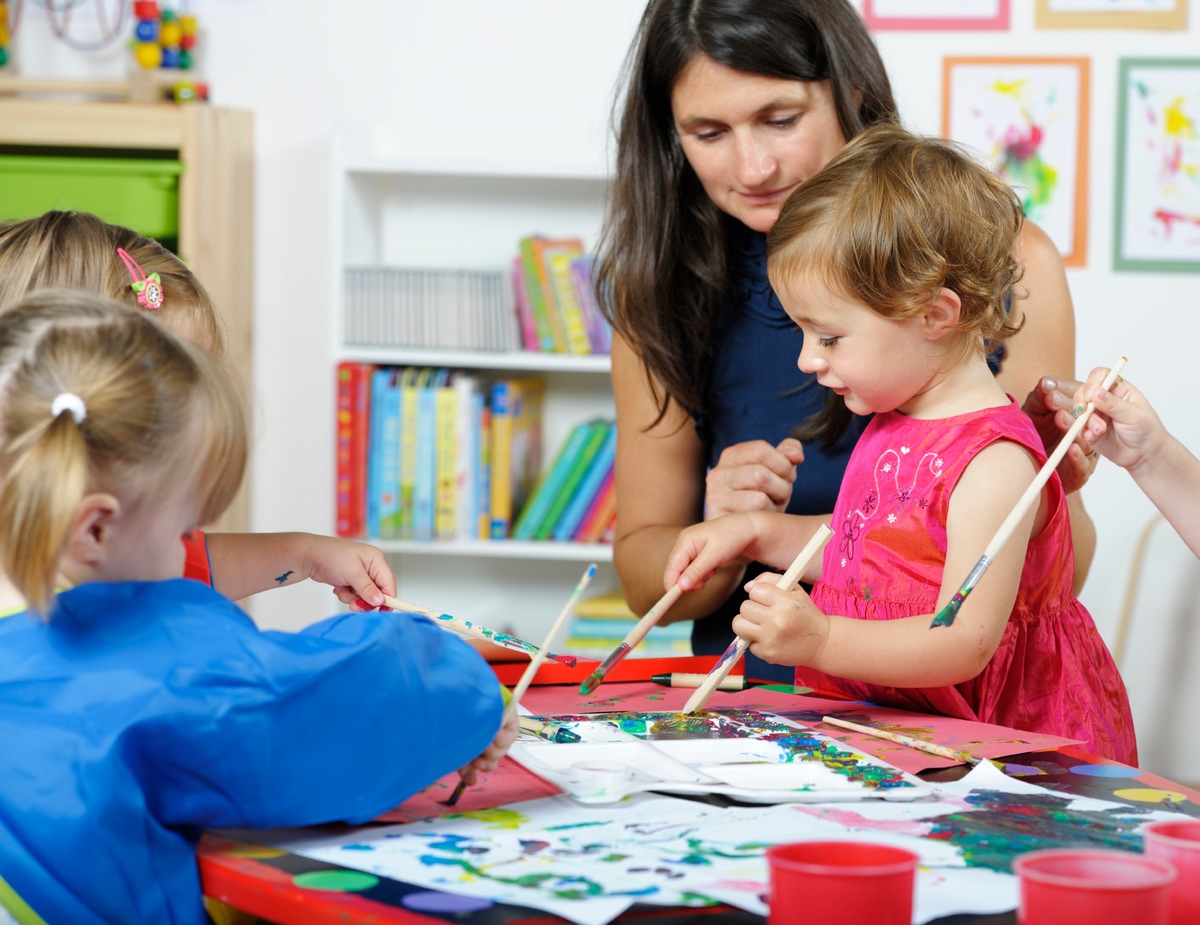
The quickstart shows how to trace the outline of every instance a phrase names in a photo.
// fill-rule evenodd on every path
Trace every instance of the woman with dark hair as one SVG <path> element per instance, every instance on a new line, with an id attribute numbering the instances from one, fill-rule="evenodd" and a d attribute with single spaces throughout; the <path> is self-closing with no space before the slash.
<path id="1" fill-rule="evenodd" d="M 788 195 L 868 125 L 899 120 L 886 71 L 864 22 L 846 0 L 650 0 L 626 60 L 625 93 L 617 127 L 616 175 L 598 253 L 597 287 L 615 333 L 612 356 L 619 439 L 616 467 L 618 518 L 614 560 L 629 605 L 643 613 L 662 595 L 665 560 L 681 530 L 692 523 L 739 510 L 776 510 L 828 519 L 849 454 L 865 422 L 795 366 L 801 340 L 766 280 L 766 236 Z M 988 360 L 1006 392 L 1021 397 L 1049 448 L 1060 440 L 1053 411 L 1069 406 L 1074 389 L 1074 315 L 1061 258 L 1043 231 L 1027 221 L 1018 243 L 1024 328 Z M 697 654 L 721 653 L 732 637 L 729 624 L 758 565 L 734 562 L 673 606 L 665 621 L 694 620 L 693 649 Z M 1069 497 L 1079 590 L 1094 551 L 1094 528 L 1078 495 L 1096 462 L 1077 446 L 1068 453 L 1059 470 Z M 755 677 L 792 676 L 753 659 L 746 669 Z M 1064 380 L 1038 378 L 1048 371 Z"/>

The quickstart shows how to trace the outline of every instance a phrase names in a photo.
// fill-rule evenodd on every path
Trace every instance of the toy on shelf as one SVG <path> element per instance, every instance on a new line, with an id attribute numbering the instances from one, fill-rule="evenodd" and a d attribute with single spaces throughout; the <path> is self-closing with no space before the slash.
<path id="1" fill-rule="evenodd" d="M 8 15 L 8 8 L 5 0 L 0 0 L 0 67 L 4 67 L 8 62 L 8 53 L 7 49 L 10 39 L 10 31 Z"/>
<path id="2" fill-rule="evenodd" d="M 190 70 L 194 63 L 194 52 L 197 36 L 196 16 L 178 13 L 174 8 L 160 6 L 157 0 L 133 0 L 133 13 L 135 20 L 133 51 L 136 62 L 143 69 Z"/>

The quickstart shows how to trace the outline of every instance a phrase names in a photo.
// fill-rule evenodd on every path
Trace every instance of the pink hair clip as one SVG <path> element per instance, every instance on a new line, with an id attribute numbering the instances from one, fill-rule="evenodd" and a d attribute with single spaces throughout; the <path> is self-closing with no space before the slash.
<path id="1" fill-rule="evenodd" d="M 159 310 L 164 302 L 164 294 L 159 273 L 153 273 L 147 276 L 137 262 L 123 248 L 117 248 L 117 254 L 124 263 L 133 279 L 131 288 L 137 295 L 138 303 L 144 308 L 151 311 Z"/>

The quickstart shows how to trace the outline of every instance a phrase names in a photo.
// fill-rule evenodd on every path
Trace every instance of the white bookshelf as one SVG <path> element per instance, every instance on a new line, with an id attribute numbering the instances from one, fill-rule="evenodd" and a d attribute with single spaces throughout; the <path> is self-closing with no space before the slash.
<path id="1" fill-rule="evenodd" d="M 607 356 L 573 356 L 522 351 L 493 352 L 347 345 L 344 338 L 343 271 L 346 266 L 376 265 L 406 268 L 491 270 L 507 268 L 524 235 L 580 236 L 591 249 L 600 224 L 607 181 L 603 158 L 555 157 L 553 152 L 489 151 L 483 138 L 445 152 L 431 151 L 393 125 L 347 125 L 335 132 L 330 161 L 331 212 L 330 285 L 330 389 L 334 387 L 333 366 L 342 361 L 395 365 L 440 366 L 501 373 L 541 372 L 546 378 L 546 397 L 543 418 L 543 453 L 552 457 L 575 423 L 589 417 L 614 414 Z M 398 597 L 541 641 L 589 561 L 601 566 L 592 591 L 615 588 L 609 545 L 495 540 L 429 542 L 367 538 L 386 552 L 398 579 Z"/>

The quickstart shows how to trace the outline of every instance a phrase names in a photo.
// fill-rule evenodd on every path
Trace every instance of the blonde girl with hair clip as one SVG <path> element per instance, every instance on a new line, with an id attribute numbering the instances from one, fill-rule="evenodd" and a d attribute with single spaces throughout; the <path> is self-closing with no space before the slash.
<path id="1" fill-rule="evenodd" d="M 38 289 L 69 288 L 100 295 L 145 310 L 153 318 L 220 359 L 225 351 L 225 334 L 218 314 L 204 286 L 180 259 L 156 241 L 84 212 L 52 211 L 28 220 L 0 222 L 0 307 Z M 395 578 L 381 550 L 367 544 L 304 532 L 261 534 L 207 534 L 198 529 L 183 540 L 187 553 L 186 576 L 208 583 L 234 600 L 271 588 L 284 586 L 309 578 L 332 586 L 338 599 L 356 609 L 382 605 L 384 594 L 395 595 Z M 20 603 L 0 575 L 0 612 Z"/>
<path id="2" fill-rule="evenodd" d="M 238 487 L 246 460 L 247 438 L 240 397 L 219 364 L 138 311 L 76 291 L 54 290 L 33 295 L 0 312 L 0 563 L 30 608 L 0 621 L 0 740 L 8 745 L 0 794 L 0 905 L 20 921 L 99 925 L 114 922 L 206 923 L 194 851 L 204 828 L 298 826 L 337 821 L 366 822 L 455 768 L 470 777 L 493 768 L 516 735 L 515 719 L 501 729 L 502 691 L 486 662 L 466 643 L 419 615 L 384 612 L 340 615 L 296 633 L 261 631 L 234 603 L 199 582 L 184 580 L 181 535 L 221 512 Z M 430 739 L 428 729 L 454 730 Z"/>
<path id="3" fill-rule="evenodd" d="M 796 682 L 876 703 L 1082 739 L 1093 753 L 1136 764 L 1134 730 L 1124 683 L 1088 612 L 1072 593 L 1071 538 L 1063 487 L 1055 474 L 948 628 L 930 629 L 931 618 L 947 603 L 1047 458 L 1043 441 L 1016 401 L 1004 392 L 987 366 L 986 349 L 1016 331 L 1003 302 L 1022 274 L 1013 252 L 1023 219 L 1018 199 L 1002 181 L 950 142 L 917 136 L 892 125 L 865 130 L 821 171 L 790 195 L 768 237 L 768 276 L 786 311 L 804 334 L 797 366 L 841 397 L 851 412 L 874 415 L 852 453 L 831 519 L 835 536 L 807 579 L 816 582 L 811 594 L 775 588 L 775 574 L 753 580 L 732 629 L 765 661 L 796 666 Z M 757 561 L 782 570 L 811 537 L 814 528 L 796 515 L 759 511 L 727 515 L 685 530 L 670 555 L 663 583 L 694 590 L 727 563 Z"/>

